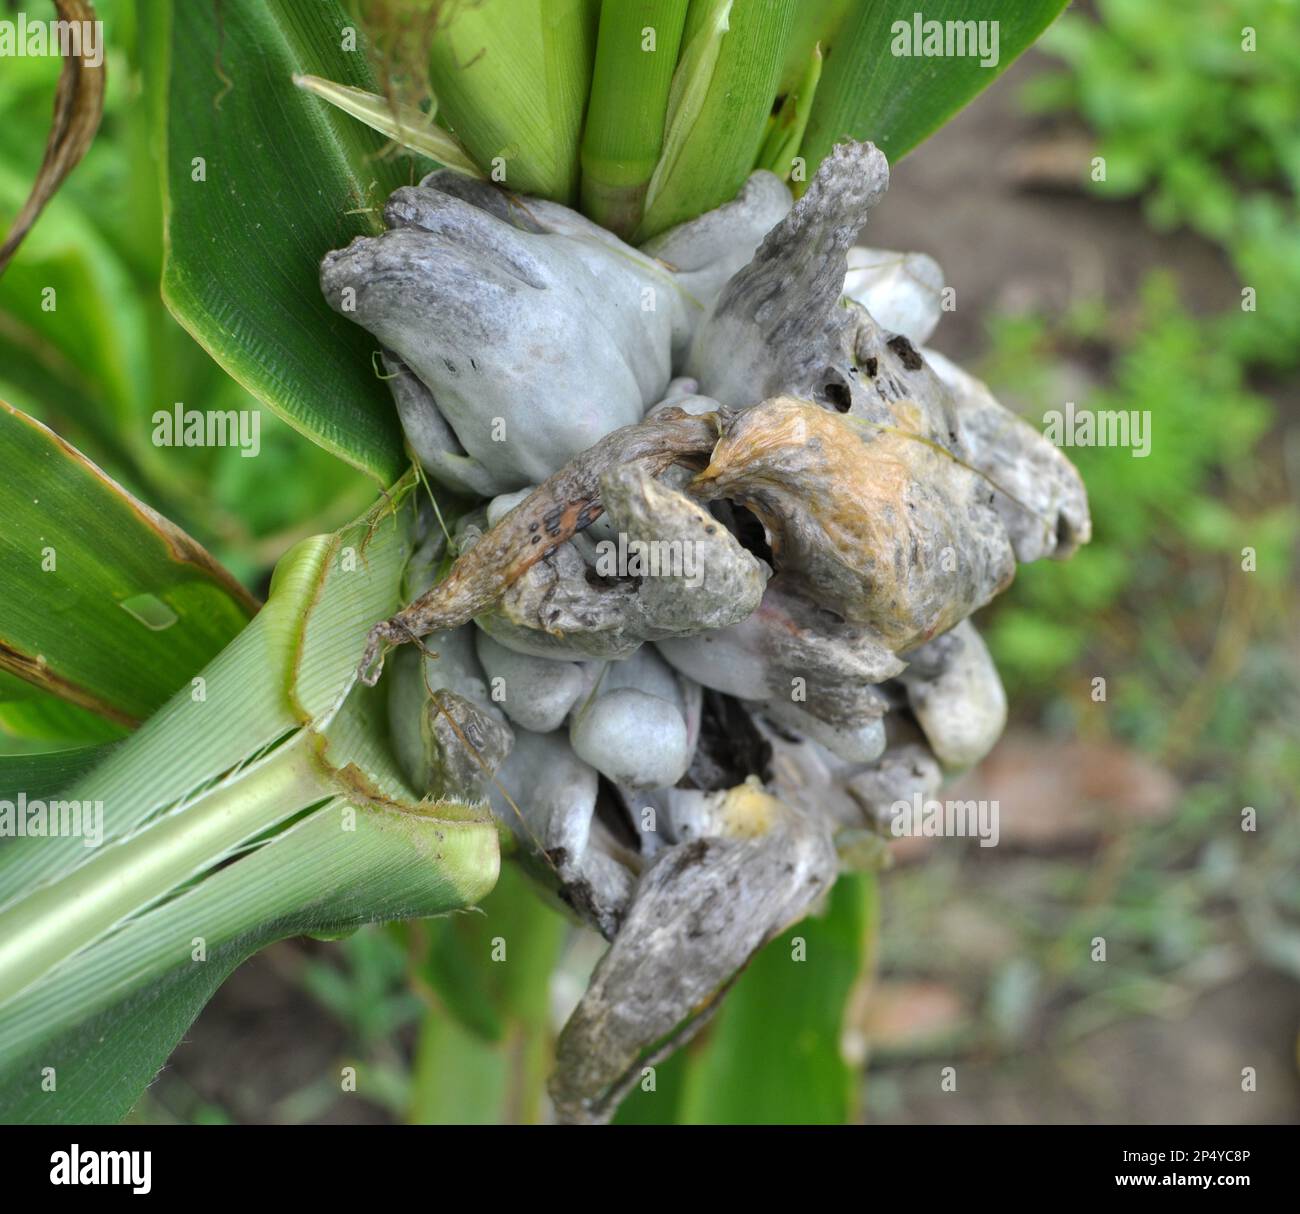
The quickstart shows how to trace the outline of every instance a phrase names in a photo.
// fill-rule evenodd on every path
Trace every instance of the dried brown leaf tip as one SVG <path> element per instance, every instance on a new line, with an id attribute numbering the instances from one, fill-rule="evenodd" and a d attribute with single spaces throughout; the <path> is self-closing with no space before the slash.
<path id="1" fill-rule="evenodd" d="M 29 195 L 0 248 L 0 275 L 4 271 L 44 208 L 88 149 L 99 126 L 103 110 L 106 72 L 103 64 L 103 44 L 83 45 L 80 36 L 74 42 L 79 51 L 64 58 L 55 98 L 53 117 L 42 163 Z M 94 7 L 86 0 L 54 0 L 60 21 L 79 32 L 98 29 Z"/>

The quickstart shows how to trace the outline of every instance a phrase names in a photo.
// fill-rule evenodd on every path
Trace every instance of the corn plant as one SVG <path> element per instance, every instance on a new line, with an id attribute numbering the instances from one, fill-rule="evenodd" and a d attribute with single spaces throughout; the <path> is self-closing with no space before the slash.
<path id="1" fill-rule="evenodd" d="M 923 347 L 941 312 L 943 274 L 929 258 L 852 247 L 902 157 L 1007 66 L 1063 8 L 1062 0 L 935 0 L 921 16 L 891 0 L 248 0 L 103 6 L 134 92 L 132 121 L 157 177 L 132 180 L 141 224 L 157 216 L 162 242 L 87 230 L 54 193 L 91 144 L 104 94 L 104 64 L 88 45 L 67 53 L 44 163 L 0 256 L 0 378 L 21 405 L 2 405 L 4 606 L 0 628 L 5 834 L 0 846 L 0 1118 L 70 1122 L 120 1119 L 229 971 L 270 941 L 476 907 L 512 862 L 537 889 L 503 935 L 470 916 L 449 920 L 429 963 L 435 985 L 450 951 L 505 946 L 553 960 L 545 901 L 610 942 L 556 1045 L 551 1107 L 565 1121 L 602 1121 L 713 1019 L 668 1114 L 686 1120 L 853 1118 L 858 1057 L 843 1048 L 844 1015 L 870 959 L 877 830 L 889 808 L 981 757 L 1003 725 L 1006 698 L 968 615 L 1009 583 L 1017 561 L 1065 556 L 1089 536 L 1086 498 L 1071 465 L 960 369 Z M 288 546 L 261 596 L 148 504 L 207 518 L 202 477 L 178 489 L 165 448 L 221 411 L 156 410 L 185 391 L 217 403 L 225 377 L 321 450 L 298 458 L 321 485 L 348 468 L 367 495 L 353 522 Z M 473 1067 L 483 1043 L 544 1012 L 509 983 L 477 1003 L 445 980 L 416 1067 Z M 172 331 L 129 331 L 122 320 L 156 272 L 167 309 L 212 361 L 197 363 Z M 60 428 L 107 454 L 134 494 L 58 435 Z M 97 20 L 87 0 L 57 0 L 63 19 Z M 815 1046 L 797 1056 L 773 1043 L 794 1033 Z"/>

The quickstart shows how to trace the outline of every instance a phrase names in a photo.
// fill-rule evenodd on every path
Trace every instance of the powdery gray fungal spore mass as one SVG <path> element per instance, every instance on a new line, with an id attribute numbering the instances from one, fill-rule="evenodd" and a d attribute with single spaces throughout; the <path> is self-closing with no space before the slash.
<path id="1" fill-rule="evenodd" d="M 890 174 L 884 156 L 869 143 L 837 146 L 796 205 L 777 177 L 755 172 L 736 200 L 633 249 L 571 210 L 442 171 L 391 196 L 385 232 L 325 256 L 320 284 L 331 305 L 376 336 L 410 448 L 434 484 L 484 502 L 459 523 L 456 562 L 434 585 L 440 550 L 433 526 L 407 577 L 418 597 L 372 632 L 361 677 L 377 680 L 385 649 L 425 636 L 424 650 L 394 653 L 387 684 L 395 747 L 412 783 L 429 795 L 491 801 L 530 871 L 612 943 L 561 1038 L 552 1095 L 566 1120 L 607 1119 L 656 1042 L 689 1038 L 757 948 L 804 915 L 829 890 L 853 840 L 885 824 L 893 802 L 933 794 L 944 774 L 979 761 L 1002 731 L 1007 703 L 995 668 L 968 617 L 1011 583 L 1017 561 L 1067 557 L 1091 533 L 1085 491 L 1069 460 L 957 366 L 924 348 L 941 315 L 942 270 L 927 256 L 853 247 Z"/>

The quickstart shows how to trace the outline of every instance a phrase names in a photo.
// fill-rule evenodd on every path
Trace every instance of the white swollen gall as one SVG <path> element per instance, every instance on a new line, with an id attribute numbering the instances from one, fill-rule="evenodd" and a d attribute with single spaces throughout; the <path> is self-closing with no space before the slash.
<path id="1" fill-rule="evenodd" d="M 843 288 L 844 295 L 865 307 L 875 321 L 886 331 L 906 336 L 914 345 L 921 345 L 932 335 L 941 318 L 944 284 L 943 271 L 934 259 L 923 253 L 906 253 L 860 247 L 849 249 L 847 256 L 848 271 Z"/>

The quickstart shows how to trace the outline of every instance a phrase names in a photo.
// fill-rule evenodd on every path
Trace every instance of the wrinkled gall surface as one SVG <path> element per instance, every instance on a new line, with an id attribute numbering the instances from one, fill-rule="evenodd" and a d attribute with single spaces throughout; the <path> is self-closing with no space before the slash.
<path id="1" fill-rule="evenodd" d="M 969 616 L 1012 583 L 1016 562 L 1067 556 L 1091 533 L 1084 485 L 1066 458 L 969 375 L 924 345 L 940 319 L 943 272 L 929 256 L 854 247 L 890 176 L 884 156 L 870 144 L 843 143 L 826 159 L 799 203 L 771 173 L 755 172 L 736 200 L 634 249 L 569 209 L 442 171 L 390 197 L 386 231 L 325 255 L 320 284 L 331 305 L 376 336 L 411 451 L 434 485 L 481 501 L 458 525 L 450 567 L 433 523 L 408 575 L 414 601 L 372 631 L 361 677 L 375 682 L 389 650 L 388 699 L 395 749 L 420 792 L 488 802 L 517 840 L 520 861 L 611 944 L 561 1038 L 552 1095 L 567 1120 L 605 1120 L 654 1047 L 671 1049 L 703 1023 L 754 951 L 808 911 L 827 891 L 866 830 L 884 828 L 895 802 L 933 794 L 945 774 L 977 762 L 995 742 L 1007 716 L 1002 684 Z"/>

